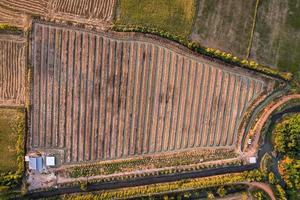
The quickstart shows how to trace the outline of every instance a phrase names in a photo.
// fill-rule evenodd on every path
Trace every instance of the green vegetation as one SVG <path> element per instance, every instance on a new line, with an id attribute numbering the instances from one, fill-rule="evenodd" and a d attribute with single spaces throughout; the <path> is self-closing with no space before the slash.
<path id="1" fill-rule="evenodd" d="M 287 194 L 290 199 L 299 199 L 300 183 L 300 123 L 300 114 L 293 114 L 295 115 L 286 116 L 281 122 L 277 124 L 274 130 L 274 147 L 276 151 L 284 155 L 284 158 L 280 162 L 279 167 L 279 171 L 281 175 L 287 186 Z M 278 195 L 283 195 L 283 189 L 278 187 Z"/>
<path id="2" fill-rule="evenodd" d="M 162 183 L 143 186 L 134 187 L 118 189 L 114 190 L 108 190 L 95 193 L 82 194 L 70 195 L 66 195 L 62 196 L 63 199 L 70 200 L 98 199 L 109 199 L 120 198 L 118 199 L 134 198 L 143 196 L 147 196 L 147 197 L 164 193 L 176 192 L 181 191 L 194 190 L 198 189 L 205 188 L 217 187 L 245 181 L 261 181 L 263 176 L 261 172 L 256 170 L 247 172 L 239 173 L 235 173 L 209 177 L 192 179 L 183 180 L 172 182 Z"/>
<path id="3" fill-rule="evenodd" d="M 23 163 L 24 149 L 24 145 L 23 138 L 25 126 L 25 119 L 24 112 L 18 109 L 0 108 L 0 143 L 1 147 L 0 158 L 0 186 L 6 186 L 13 187 L 18 185 L 23 173 L 24 164 Z"/>
<path id="4" fill-rule="evenodd" d="M 296 114 L 296 115 L 289 116 L 286 118 L 275 127 L 274 134 L 274 145 L 275 149 L 279 152 L 287 155 L 293 157 L 297 156 L 298 153 L 299 155 L 300 149 L 300 114 Z"/>
<path id="5" fill-rule="evenodd" d="M 252 198 L 253 196 L 255 200 L 270 200 L 270 198 L 263 190 L 259 189 L 257 190 L 251 191 Z"/>
<path id="6" fill-rule="evenodd" d="M 275 163 L 272 162 L 272 158 L 267 152 L 262 158 L 260 164 L 260 169 L 263 173 L 267 173 L 272 165 Z"/>
<path id="7" fill-rule="evenodd" d="M 1 30 L 12 31 L 18 31 L 20 30 L 16 27 L 5 24 L 1 24 L 0 22 L 0 32 Z"/>
<path id="8" fill-rule="evenodd" d="M 177 34 L 187 38 L 190 33 L 192 28 L 193 20 L 195 13 L 196 5 L 195 0 L 136 0 L 119 0 L 118 12 L 116 22 L 117 24 L 130 25 L 135 25 L 147 27 L 151 27 Z"/>
<path id="9" fill-rule="evenodd" d="M 232 158 L 237 155 L 231 150 L 225 150 L 219 149 L 212 153 L 208 151 L 194 152 L 185 152 L 179 153 L 175 155 L 167 155 L 159 157 L 155 157 L 147 156 L 141 158 L 137 158 L 125 160 L 110 162 L 104 162 L 82 166 L 83 165 L 71 167 L 67 170 L 69 174 L 68 175 L 73 178 L 81 177 L 85 177 L 99 175 L 105 175 L 117 173 L 131 172 L 132 171 L 150 169 L 167 167 L 188 165 L 200 163 L 206 161 L 216 160 L 222 158 Z M 193 167 L 199 169 L 206 168 L 212 168 L 216 165 L 206 165 L 204 162 L 203 166 L 195 166 Z M 160 172 L 165 174 L 170 173 L 174 173 L 178 170 L 176 169 L 173 170 L 169 169 L 166 171 Z M 236 165 L 240 162 L 233 162 L 235 163 L 230 163 L 230 165 Z"/>

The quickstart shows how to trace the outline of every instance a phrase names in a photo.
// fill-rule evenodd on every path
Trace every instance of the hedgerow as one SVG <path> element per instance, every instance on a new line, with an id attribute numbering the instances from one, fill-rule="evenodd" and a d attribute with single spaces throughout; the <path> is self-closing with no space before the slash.
<path id="1" fill-rule="evenodd" d="M 293 77 L 292 73 L 283 72 L 271 68 L 266 66 L 261 65 L 253 61 L 245 60 L 239 58 L 229 53 L 223 52 L 219 50 L 211 48 L 207 48 L 203 47 L 198 43 L 194 41 L 191 41 L 183 37 L 169 33 L 169 32 L 164 31 L 154 28 L 137 26 L 135 25 L 123 25 L 115 24 L 112 28 L 112 30 L 120 32 L 137 32 L 154 34 L 168 39 L 179 43 L 187 47 L 191 50 L 200 54 L 221 60 L 227 63 L 239 66 L 248 69 L 263 73 L 267 75 L 273 76 L 287 81 L 291 81 Z"/>
<path id="2" fill-rule="evenodd" d="M 85 194 L 67 195 L 61 196 L 67 200 L 74 200 L 97 199 L 113 199 L 118 198 L 122 199 L 131 198 L 142 196 L 151 196 L 162 193 L 174 192 L 175 191 L 191 190 L 203 188 L 208 188 L 221 186 L 228 185 L 245 181 L 262 181 L 263 175 L 259 170 L 254 170 L 248 172 L 227 174 L 223 175 L 202 178 L 190 179 L 164 183 L 154 184 L 143 186 L 134 187 L 103 191 L 96 193 Z"/>

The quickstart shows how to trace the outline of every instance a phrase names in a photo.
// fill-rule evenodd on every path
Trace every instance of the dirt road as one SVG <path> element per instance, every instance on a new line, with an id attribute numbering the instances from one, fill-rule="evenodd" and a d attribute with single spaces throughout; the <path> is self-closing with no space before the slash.
<path id="1" fill-rule="evenodd" d="M 255 135 L 255 137 L 250 148 L 246 149 L 247 155 L 248 156 L 253 156 L 257 152 L 259 144 L 259 141 L 260 135 L 265 124 L 270 117 L 273 112 L 278 108 L 287 102 L 293 99 L 300 99 L 300 94 L 294 94 L 286 96 L 283 97 L 279 100 L 271 103 L 266 107 L 265 108 L 262 115 L 260 117 L 256 123 L 253 129 L 252 128 L 248 134 L 248 136 L 252 136 Z"/>

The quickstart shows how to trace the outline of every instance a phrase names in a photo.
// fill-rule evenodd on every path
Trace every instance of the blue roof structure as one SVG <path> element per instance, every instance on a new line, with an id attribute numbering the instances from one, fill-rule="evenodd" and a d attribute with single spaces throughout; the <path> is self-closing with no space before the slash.
<path id="1" fill-rule="evenodd" d="M 31 157 L 29 159 L 29 169 L 31 169 L 36 170 L 37 169 L 36 164 L 36 159 L 37 158 Z"/>
<path id="2" fill-rule="evenodd" d="M 29 169 L 40 171 L 43 169 L 43 164 L 42 157 L 30 157 L 29 160 Z"/>

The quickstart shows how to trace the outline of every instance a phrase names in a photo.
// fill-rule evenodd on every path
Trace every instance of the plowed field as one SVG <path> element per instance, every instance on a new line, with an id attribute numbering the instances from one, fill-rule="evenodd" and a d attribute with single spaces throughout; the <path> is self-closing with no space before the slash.
<path id="1" fill-rule="evenodd" d="M 26 65 L 25 54 L 25 41 L 21 38 L 14 36 L 0 35 L 0 105 L 10 106 L 23 105 L 25 98 L 25 70 Z"/>
<path id="2" fill-rule="evenodd" d="M 137 34 L 115 33 L 96 33 L 65 27 L 36 23 L 33 27 L 32 56 L 34 72 L 34 79 L 32 95 L 32 109 L 31 144 L 32 148 L 61 149 L 65 151 L 64 162 L 71 162 L 116 159 L 132 157 L 138 155 L 153 154 L 183 150 L 194 148 L 235 148 L 238 134 L 237 130 L 243 116 L 250 104 L 266 90 L 272 89 L 272 81 L 257 74 L 252 73 L 243 69 L 225 66 L 219 63 L 215 63 L 189 53 L 164 40 L 159 40 Z"/>

